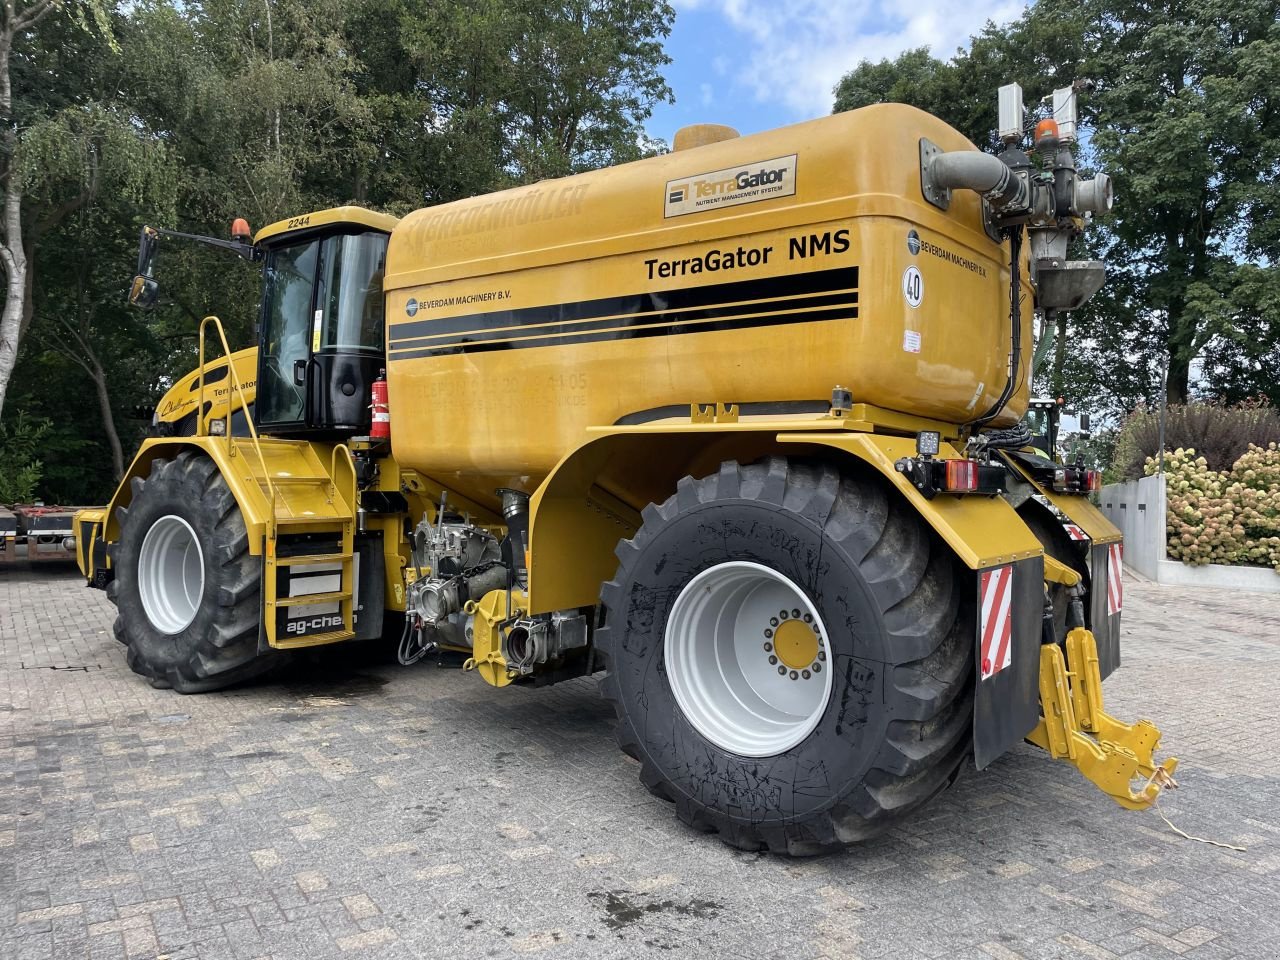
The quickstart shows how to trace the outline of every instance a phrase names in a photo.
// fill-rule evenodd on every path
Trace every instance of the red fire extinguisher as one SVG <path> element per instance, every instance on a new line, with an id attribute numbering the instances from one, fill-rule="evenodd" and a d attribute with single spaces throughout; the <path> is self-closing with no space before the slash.
<path id="1" fill-rule="evenodd" d="M 371 397 L 372 421 L 370 435 L 372 439 L 390 439 L 390 418 L 388 398 L 388 388 L 384 370 L 381 371 L 371 386 Z"/>

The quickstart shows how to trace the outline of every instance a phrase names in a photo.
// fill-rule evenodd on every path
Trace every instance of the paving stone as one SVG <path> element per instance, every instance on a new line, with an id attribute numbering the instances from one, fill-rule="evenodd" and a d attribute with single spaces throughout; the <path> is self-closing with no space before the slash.
<path id="1" fill-rule="evenodd" d="M 1154 813 L 1123 812 L 1071 770 L 1021 746 L 981 773 L 972 773 L 913 820 L 847 855 L 800 862 L 741 853 L 687 829 L 637 782 L 637 765 L 616 750 L 610 711 L 587 680 L 538 689 L 490 690 L 473 675 L 426 665 L 404 670 L 363 650 L 319 651 L 274 681 L 192 698 L 154 689 L 129 671 L 110 632 L 114 609 L 69 570 L 0 569 L 0 957 L 207 960 L 538 956 L 627 959 L 645 951 L 704 958 L 918 958 L 1231 960 L 1275 957 L 1280 939 L 1280 598 L 1125 582 L 1124 666 L 1104 685 L 1110 710 L 1123 717 L 1150 716 L 1162 727 L 1165 751 L 1180 756 L 1182 789 L 1161 801 L 1162 813 L 1188 833 L 1248 847 L 1241 853 L 1184 840 Z"/>

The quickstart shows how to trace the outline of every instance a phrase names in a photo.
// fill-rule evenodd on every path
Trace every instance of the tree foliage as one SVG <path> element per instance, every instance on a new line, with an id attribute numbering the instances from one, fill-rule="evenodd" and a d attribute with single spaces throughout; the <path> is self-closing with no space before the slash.
<path id="1" fill-rule="evenodd" d="M 1280 5 L 1272 0 L 1170 0 L 1153 4 L 1114 0 L 1040 0 L 1010 25 L 989 24 L 949 61 L 917 49 L 889 62 L 859 64 L 836 88 L 836 110 L 889 99 L 913 103 L 946 119 L 981 146 L 994 146 L 995 89 L 1010 80 L 1021 83 L 1031 106 L 1055 88 L 1088 76 L 1097 88 L 1083 103 L 1083 162 L 1108 172 L 1116 182 L 1116 210 L 1086 241 L 1079 254 L 1108 260 L 1109 284 L 1085 308 L 1066 317 L 1072 345 L 1059 353 L 1047 387 L 1071 400 L 1118 412 L 1155 399 L 1166 381 L 1169 401 L 1181 403 L 1198 394 L 1228 401 L 1259 397 L 1280 404 L 1280 223 L 1280 101 Z"/>
<path id="2" fill-rule="evenodd" d="M 260 276 L 253 267 L 206 247 L 171 242 L 162 248 L 165 304 L 144 316 L 123 302 L 143 223 L 223 237 L 232 218 L 245 216 L 255 228 L 310 210 L 351 202 L 396 214 L 494 189 L 637 158 L 657 148 L 643 130 L 653 105 L 672 96 L 661 74 L 674 10 L 663 0 L 243 0 L 67 2 L 15 39 L 12 67 L 15 116 L 22 148 L 6 155 L 23 184 L 24 241 L 31 262 L 19 359 L 2 413 L 6 424 L 20 415 L 44 421 L 42 493 L 50 500 L 91 502 L 104 500 L 167 383 L 194 365 L 196 321 L 209 312 L 220 314 L 235 346 L 252 338 Z"/>

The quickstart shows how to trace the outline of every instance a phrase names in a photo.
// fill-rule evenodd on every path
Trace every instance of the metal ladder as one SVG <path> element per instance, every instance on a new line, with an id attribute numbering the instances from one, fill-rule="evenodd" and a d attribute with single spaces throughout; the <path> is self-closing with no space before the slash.
<path id="1" fill-rule="evenodd" d="M 254 472 L 269 504 L 262 556 L 263 635 L 269 647 L 289 649 L 342 641 L 355 637 L 354 611 L 355 575 L 354 531 L 357 505 L 357 483 L 352 456 L 345 443 L 333 446 L 328 470 L 317 460 L 311 443 L 260 438 L 251 417 L 245 416 L 250 435 L 248 439 L 231 436 L 232 404 L 228 403 L 222 435 L 230 457 L 235 457 L 241 448 L 253 450 L 260 470 Z M 336 629 L 295 637 L 278 635 L 278 611 L 294 607 L 337 602 L 342 625 Z M 340 574 L 338 591 L 279 597 L 279 569 L 337 564 Z M 231 352 L 219 317 L 206 316 L 199 327 L 199 409 L 197 436 L 210 436 L 203 414 L 206 326 L 213 325 L 229 367 L 229 379 L 243 410 L 247 410 L 245 398 L 231 362 Z M 338 532 L 339 544 L 337 552 L 279 557 L 280 536 L 308 533 L 329 534 Z M 310 461 L 306 475 L 273 475 L 264 452 L 264 443 L 269 447 L 284 447 Z M 314 505 L 325 504 L 328 508 L 322 515 L 310 510 L 299 515 L 291 503 L 297 500 Z"/>

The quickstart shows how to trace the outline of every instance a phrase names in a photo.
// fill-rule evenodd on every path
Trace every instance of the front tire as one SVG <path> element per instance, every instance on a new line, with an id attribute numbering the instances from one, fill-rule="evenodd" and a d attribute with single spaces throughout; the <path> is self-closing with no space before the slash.
<path id="1" fill-rule="evenodd" d="M 971 748 L 974 673 L 972 583 L 921 519 L 879 476 L 843 473 L 830 464 L 773 459 L 748 466 L 725 462 L 717 475 L 698 480 L 686 477 L 664 505 L 646 507 L 639 532 L 619 545 L 620 570 L 602 592 L 606 623 L 596 637 L 608 669 L 600 690 L 616 709 L 619 745 L 642 764 L 641 779 L 652 792 L 674 802 L 679 818 L 740 848 L 806 856 L 842 848 L 885 831 L 955 781 Z M 795 615 L 819 642 L 794 627 Z"/>
<path id="2" fill-rule="evenodd" d="M 170 687 L 182 693 L 210 692 L 260 675 L 275 666 L 275 656 L 258 656 L 261 559 L 250 554 L 246 528 L 238 504 L 213 460 L 196 452 L 184 451 L 172 460 L 153 460 L 148 479 L 134 478 L 131 505 L 117 509 L 121 536 L 110 552 L 115 576 L 107 591 L 118 610 L 113 633 L 126 646 L 128 666 L 160 689 Z"/>

